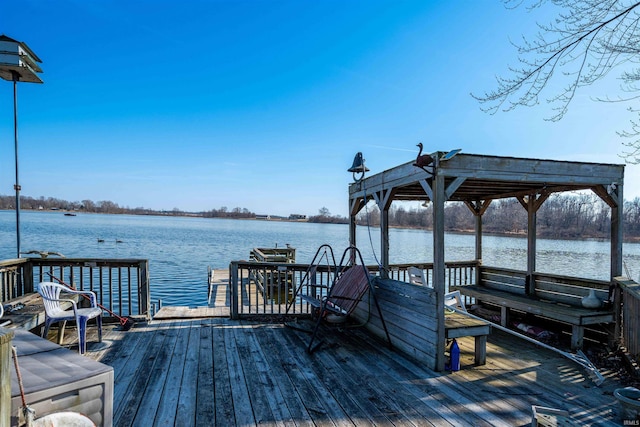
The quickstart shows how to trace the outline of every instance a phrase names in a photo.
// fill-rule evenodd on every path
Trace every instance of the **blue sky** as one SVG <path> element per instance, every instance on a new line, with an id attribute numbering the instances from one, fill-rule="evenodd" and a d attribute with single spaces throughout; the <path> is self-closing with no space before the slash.
<path id="1" fill-rule="evenodd" d="M 23 195 L 71 200 L 110 200 L 124 207 L 196 211 L 241 207 L 258 213 L 315 215 L 324 206 L 333 214 L 347 215 L 349 172 L 355 152 L 362 151 L 372 174 L 414 159 L 419 141 L 430 151 L 460 148 L 466 153 L 614 163 L 623 163 L 621 141 L 615 132 L 628 127 L 630 117 L 624 105 L 596 103 L 590 98 L 619 91 L 613 78 L 579 94 L 564 119 L 556 123 L 543 120 L 552 114 L 546 105 L 493 115 L 484 113 L 470 94 L 494 88 L 495 78 L 518 60 L 510 41 L 535 32 L 535 20 L 548 21 L 550 16 L 528 14 L 525 9 L 506 10 L 500 0 L 433 1 L 128 1 L 45 1 L 0 2 L 0 33 L 26 43 L 42 60 L 44 84 L 18 84 L 20 181 Z M 0 194 L 13 194 L 14 175 L 12 83 L 0 80 Z M 626 168 L 625 199 L 640 197 L 637 166 Z"/>

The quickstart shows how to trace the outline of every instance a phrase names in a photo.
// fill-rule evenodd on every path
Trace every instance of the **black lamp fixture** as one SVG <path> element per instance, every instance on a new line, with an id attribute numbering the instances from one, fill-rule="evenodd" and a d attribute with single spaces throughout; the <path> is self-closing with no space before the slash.
<path id="1" fill-rule="evenodd" d="M 348 169 L 348 172 L 352 172 L 354 181 L 357 182 L 361 181 L 364 177 L 365 172 L 368 172 L 369 170 L 365 165 L 365 161 L 363 157 L 362 152 L 358 152 L 355 156 L 351 168 Z M 359 177 L 355 176 L 360 173 Z"/>

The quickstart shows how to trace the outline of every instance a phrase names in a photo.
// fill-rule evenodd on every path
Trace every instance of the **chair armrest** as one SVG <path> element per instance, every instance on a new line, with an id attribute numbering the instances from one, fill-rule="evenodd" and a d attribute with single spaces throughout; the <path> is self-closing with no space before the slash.
<path id="1" fill-rule="evenodd" d="M 95 292 L 86 290 L 76 290 L 69 288 L 68 288 L 63 291 L 67 293 L 82 295 L 89 298 L 91 303 L 92 308 L 93 307 L 97 307 L 97 298 Z"/>
<path id="2" fill-rule="evenodd" d="M 41 295 L 44 300 L 45 298 L 48 302 L 49 301 L 66 302 L 71 304 L 74 312 L 75 314 L 77 311 L 77 305 L 75 301 L 71 299 L 65 298 L 55 299 L 46 297 Z"/>

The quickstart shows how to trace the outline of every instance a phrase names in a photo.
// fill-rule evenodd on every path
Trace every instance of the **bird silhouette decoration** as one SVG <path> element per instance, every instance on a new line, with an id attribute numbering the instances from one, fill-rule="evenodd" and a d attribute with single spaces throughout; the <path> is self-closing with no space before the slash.
<path id="1" fill-rule="evenodd" d="M 431 155 L 427 154 L 422 155 L 423 149 L 423 145 L 421 142 L 416 145 L 419 147 L 419 152 L 415 161 L 414 166 L 419 167 L 424 170 L 428 173 L 433 174 L 434 170 L 434 164 L 433 166 L 434 159 Z M 432 169 L 427 171 L 426 167 L 430 167 Z"/>
<path id="2" fill-rule="evenodd" d="M 29 250 L 31 251 L 25 252 L 21 252 L 21 254 L 36 254 L 40 256 L 41 258 L 45 259 L 52 255 L 54 256 L 58 256 L 64 258 L 65 258 L 65 256 L 59 252 L 45 251 Z"/>

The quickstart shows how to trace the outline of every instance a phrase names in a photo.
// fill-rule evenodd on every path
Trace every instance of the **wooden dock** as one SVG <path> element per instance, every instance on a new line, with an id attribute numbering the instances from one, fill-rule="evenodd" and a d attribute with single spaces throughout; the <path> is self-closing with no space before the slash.
<path id="1" fill-rule="evenodd" d="M 198 307 L 164 306 L 154 315 L 154 319 L 158 320 L 177 319 L 202 318 L 215 317 L 230 317 L 230 297 L 228 285 L 229 283 L 229 273 L 228 269 L 216 269 L 214 272 L 214 280 L 211 291 L 211 299 L 208 306 Z"/>
<path id="2" fill-rule="evenodd" d="M 89 329 L 87 356 L 114 368 L 113 426 L 362 426 L 522 426 L 531 424 L 532 406 L 567 410 L 574 425 L 621 425 L 613 390 L 622 386 L 614 372 L 601 371 L 606 382 L 598 388 L 580 366 L 558 354 L 496 330 L 489 335 L 486 347 L 486 365 L 474 366 L 475 346 L 474 337 L 459 337 L 462 370 L 455 372 L 435 372 L 374 338 L 361 329 L 322 329 L 320 348 L 310 355 L 305 351 L 310 335 L 279 323 L 253 320 L 231 320 L 228 316 L 228 298 L 224 274 L 219 274 L 212 305 L 203 308 L 163 307 L 149 323 L 138 323 L 127 332 L 114 325 L 105 326 L 103 343 L 96 343 L 95 326 Z M 67 340 L 74 340 L 76 334 L 66 333 Z M 71 341 L 67 343 L 74 351 L 78 344 Z M 302 327 L 310 327 L 309 321 L 300 321 Z"/>
<path id="3" fill-rule="evenodd" d="M 530 425 L 532 405 L 568 410 L 576 425 L 619 425 L 618 411 L 612 391 L 620 386 L 612 372 L 602 372 L 608 378 L 602 386 L 596 387 L 579 366 L 557 354 L 496 331 L 489 336 L 486 366 L 474 366 L 474 338 L 460 338 L 462 370 L 451 373 L 437 373 L 390 349 L 361 330 L 323 332 L 323 345 L 310 356 L 306 351 L 309 335 L 280 324 L 212 318 L 154 320 L 147 324 L 137 324 L 128 332 L 109 325 L 102 344 L 89 341 L 87 356 L 114 367 L 114 426 L 214 426 L 296 426 L 300 425 L 339 426 L 367 425 L 396 426 L 515 426 Z"/>

